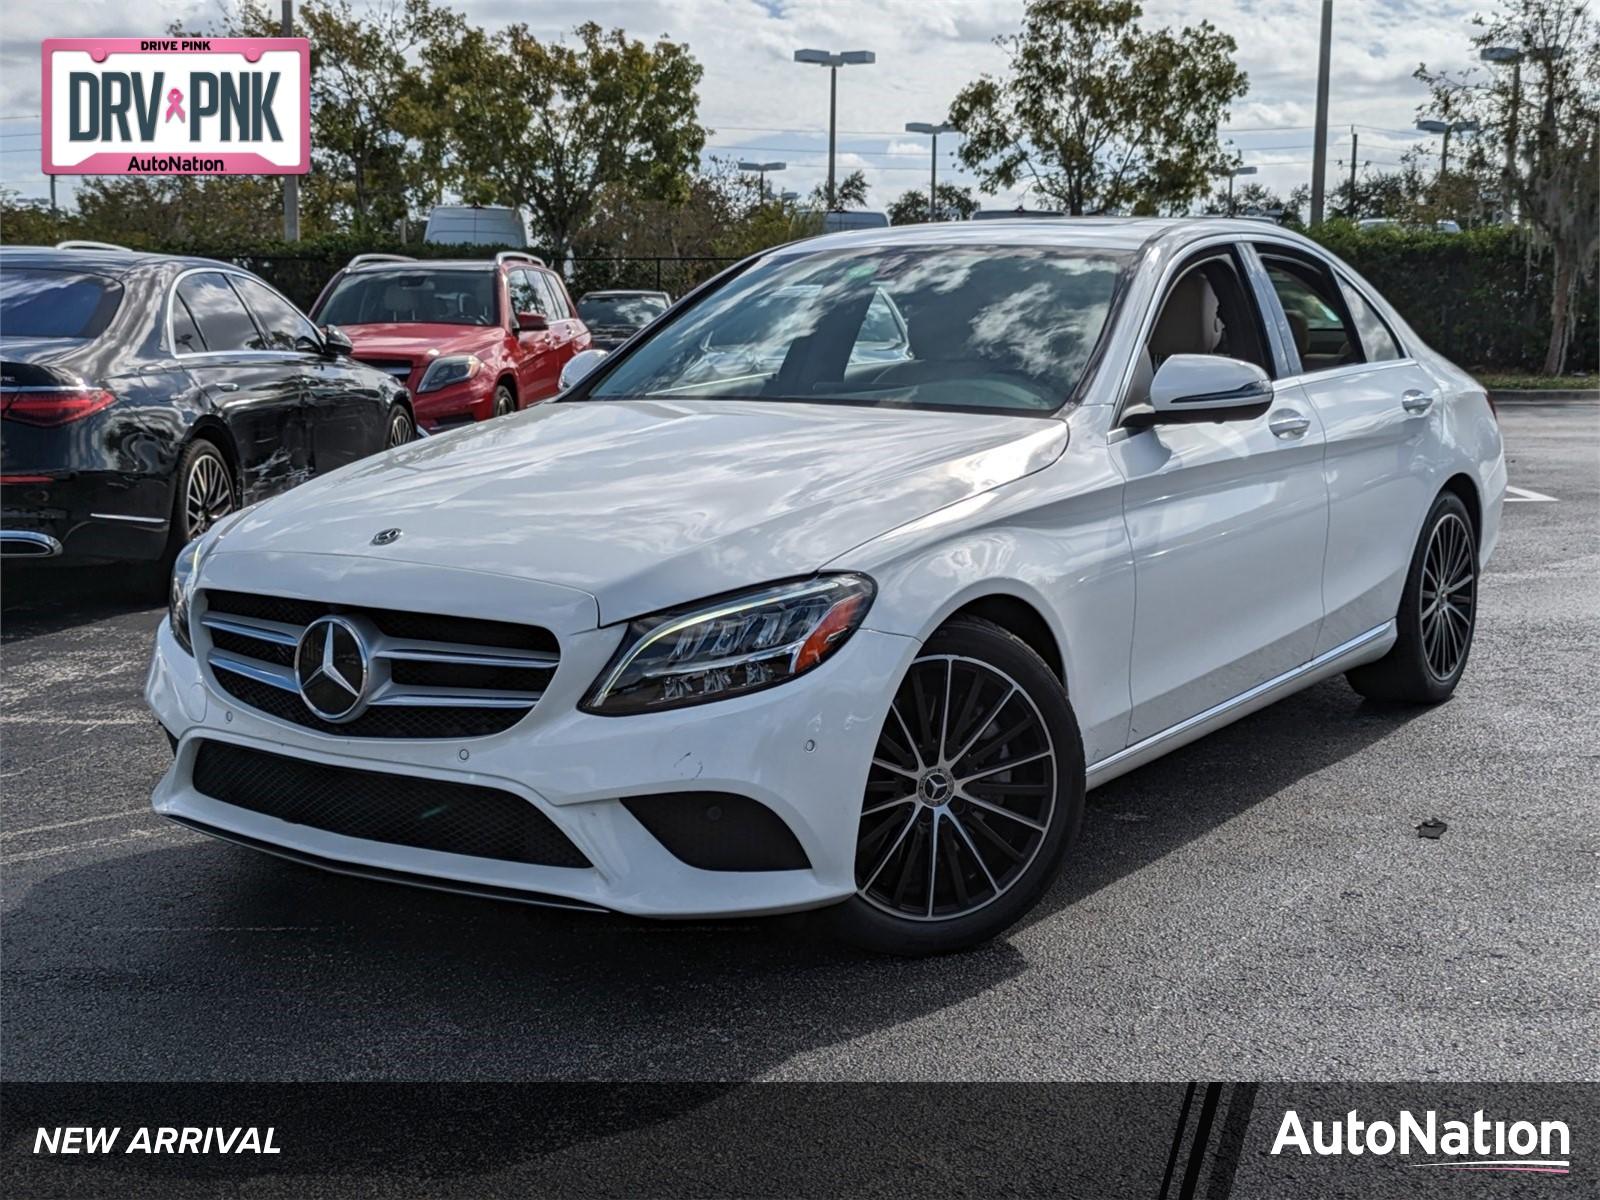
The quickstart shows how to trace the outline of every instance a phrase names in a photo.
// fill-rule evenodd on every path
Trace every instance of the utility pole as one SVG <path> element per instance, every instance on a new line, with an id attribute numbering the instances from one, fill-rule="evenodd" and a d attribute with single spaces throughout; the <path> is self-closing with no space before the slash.
<path id="1" fill-rule="evenodd" d="M 1328 126 L 1329 84 L 1333 7 L 1333 0 L 1323 0 L 1321 18 L 1321 31 L 1316 99 L 1315 135 L 1310 213 L 1310 223 L 1314 228 L 1323 222 L 1324 211 Z"/>
<path id="2" fill-rule="evenodd" d="M 292 174 L 283 175 L 283 237 L 285 242 L 293 243 L 299 241 L 299 176 Z M 293 36 L 293 0 L 282 0 L 282 15 L 280 35 L 285 38 Z"/>
<path id="3" fill-rule="evenodd" d="M 1347 215 L 1349 219 L 1354 220 L 1358 217 L 1357 188 L 1357 173 L 1359 137 L 1353 124 L 1351 128 L 1352 140 L 1352 148 L 1350 165 L 1348 202 L 1349 208 Z"/>

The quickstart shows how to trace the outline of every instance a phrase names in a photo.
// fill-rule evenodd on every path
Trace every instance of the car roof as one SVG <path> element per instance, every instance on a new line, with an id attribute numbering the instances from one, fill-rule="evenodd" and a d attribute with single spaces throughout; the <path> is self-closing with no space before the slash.
<path id="1" fill-rule="evenodd" d="M 361 263 L 345 268 L 350 273 L 415 273 L 432 269 L 481 269 L 492 270 L 501 265 L 492 259 L 458 259 L 429 258 L 400 262 L 377 262 Z M 525 260 L 508 260 L 504 265 L 525 268 L 537 268 L 541 265 Z"/>
<path id="2" fill-rule="evenodd" d="M 8 267 L 42 267 L 54 269 L 75 269 L 115 277 L 137 270 L 172 265 L 183 267 L 215 267 L 239 270 L 233 264 L 196 256 L 162 254 L 133 250 L 91 249 L 61 249 L 43 246 L 2 246 L 0 250 L 0 260 Z"/>
<path id="3" fill-rule="evenodd" d="M 783 246 L 783 252 L 809 253 L 883 246 L 1051 246 L 1101 252 L 1135 252 L 1159 242 L 1177 246 L 1204 237 L 1231 233 L 1243 238 L 1260 238 L 1265 231 L 1262 222 L 1235 218 L 1070 217 L 1039 219 L 1023 218 L 907 225 L 824 234 Z M 1280 227 L 1272 231 L 1312 247 L 1311 241 Z"/>
<path id="4" fill-rule="evenodd" d="M 580 299 L 602 297 L 639 296 L 664 296 L 668 294 L 662 289 L 598 289 L 583 293 Z"/>

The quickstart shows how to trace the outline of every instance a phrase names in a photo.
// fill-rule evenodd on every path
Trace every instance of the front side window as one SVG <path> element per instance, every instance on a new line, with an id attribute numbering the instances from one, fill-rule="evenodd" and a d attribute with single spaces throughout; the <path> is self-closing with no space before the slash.
<path id="1" fill-rule="evenodd" d="M 1308 373 L 1363 362 L 1360 338 L 1345 315 L 1343 300 L 1331 275 L 1325 270 L 1300 260 L 1263 255 L 1263 265 L 1288 321 L 1303 371 Z"/>
<path id="2" fill-rule="evenodd" d="M 103 332 L 118 309 L 123 293 L 122 285 L 109 277 L 72 271 L 8 266 L 0 276 L 0 338 L 93 339 Z"/>
<path id="3" fill-rule="evenodd" d="M 763 260 L 680 314 L 616 367 L 587 394 L 594 400 L 661 396 L 1049 413 L 1069 401 L 1107 322 L 1129 256 L 1067 248 L 988 245 L 974 248 L 917 246 L 822 253 L 789 252 Z"/>
<path id="4" fill-rule="evenodd" d="M 286 300 L 257 280 L 243 276 L 234 276 L 232 282 L 246 302 L 264 333 L 265 348 L 288 350 L 304 349 L 308 344 L 314 346 L 320 343 L 320 337 L 314 325 Z"/>
<path id="5" fill-rule="evenodd" d="M 239 296 L 222 272 L 204 272 L 188 275 L 178 284 L 176 296 L 196 327 L 207 351 L 216 352 L 263 349 L 262 337 Z M 175 303 L 174 335 L 181 333 L 176 316 L 181 311 Z M 173 348 L 180 353 L 188 351 L 187 345 L 179 344 Z"/>
<path id="6" fill-rule="evenodd" d="M 317 319 L 324 324 L 357 325 L 381 323 L 483 325 L 497 325 L 495 296 L 499 274 L 485 267 L 415 271 L 386 271 L 347 273 L 321 307 Z"/>
<path id="7" fill-rule="evenodd" d="M 1396 340 L 1384 321 L 1365 300 L 1357 289 L 1341 278 L 1339 284 L 1349 312 L 1358 332 L 1366 361 L 1371 362 L 1390 361 L 1402 357 Z"/>
<path id="8" fill-rule="evenodd" d="M 507 274 L 508 290 L 514 314 L 533 313 L 543 315 L 542 300 L 529 272 L 522 270 L 512 270 Z"/>

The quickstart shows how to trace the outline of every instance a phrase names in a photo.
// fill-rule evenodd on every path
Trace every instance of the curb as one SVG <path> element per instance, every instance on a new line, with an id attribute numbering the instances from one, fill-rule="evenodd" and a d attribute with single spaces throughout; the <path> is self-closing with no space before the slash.
<path id="1" fill-rule="evenodd" d="M 1600 390 L 1568 389 L 1497 389 L 1488 391 L 1489 398 L 1496 404 L 1590 403 L 1600 400 Z"/>

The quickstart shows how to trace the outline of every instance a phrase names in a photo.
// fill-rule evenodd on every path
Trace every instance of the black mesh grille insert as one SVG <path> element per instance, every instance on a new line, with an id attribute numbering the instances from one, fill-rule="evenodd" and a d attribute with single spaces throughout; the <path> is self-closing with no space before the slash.
<path id="1" fill-rule="evenodd" d="M 215 666 L 212 671 L 219 685 L 238 700 L 273 717 L 322 732 L 347 737 L 401 738 L 412 739 L 477 737 L 505 731 L 528 714 L 526 708 L 409 705 L 401 706 L 372 706 L 352 721 L 337 724 L 324 721 L 310 712 L 297 694 Z"/>
<path id="2" fill-rule="evenodd" d="M 194 763 L 193 782 L 198 791 L 216 800 L 286 821 L 345 836 L 478 857 L 540 865 L 585 868 L 592 864 L 542 812 L 511 793 L 485 787 L 319 764 L 210 740 L 200 742 Z"/>
<path id="3" fill-rule="evenodd" d="M 646 795 L 626 798 L 621 803 L 676 858 L 695 868 L 724 871 L 766 871 L 810 868 L 810 862 L 794 833 L 774 811 L 750 798 L 728 793 L 699 792 Z"/>

